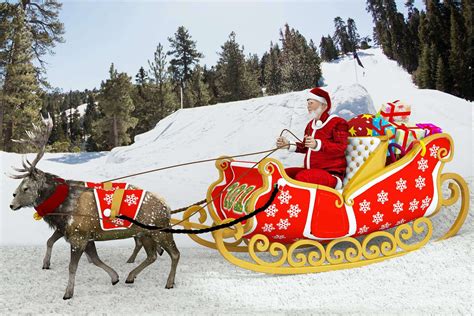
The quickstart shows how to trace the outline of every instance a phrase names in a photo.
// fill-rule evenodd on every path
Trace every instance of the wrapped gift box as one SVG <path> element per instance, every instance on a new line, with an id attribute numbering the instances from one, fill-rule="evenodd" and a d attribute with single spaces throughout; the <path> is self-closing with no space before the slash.
<path id="1" fill-rule="evenodd" d="M 375 116 L 372 120 L 373 131 L 372 132 L 373 136 L 386 135 L 388 130 L 392 136 L 389 141 L 389 143 L 395 143 L 396 127 L 386 120 L 380 116 Z M 387 156 L 391 155 L 389 154 L 391 153 L 387 152 Z"/>
<path id="2" fill-rule="evenodd" d="M 380 115 L 391 123 L 403 123 L 407 124 L 409 120 L 411 112 L 411 107 L 410 105 L 400 101 L 401 100 L 395 100 L 397 101 L 387 103 L 382 105 L 382 107 L 380 111 Z"/>
<path id="3" fill-rule="evenodd" d="M 442 133 L 442 129 L 439 127 L 433 124 L 429 123 L 417 123 L 416 126 L 425 130 L 425 137 L 435 134 L 440 133 Z"/>
<path id="4" fill-rule="evenodd" d="M 395 141 L 398 144 L 407 152 L 411 149 L 413 141 L 418 140 L 422 140 L 425 136 L 426 131 L 422 128 L 415 126 L 404 124 L 397 124 L 393 124 L 396 126 Z"/>

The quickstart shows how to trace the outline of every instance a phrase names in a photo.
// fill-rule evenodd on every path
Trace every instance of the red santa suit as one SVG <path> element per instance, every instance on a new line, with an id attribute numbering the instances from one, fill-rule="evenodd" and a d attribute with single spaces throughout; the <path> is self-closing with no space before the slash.
<path id="1" fill-rule="evenodd" d="M 305 135 L 314 137 L 316 142 L 316 147 L 313 149 L 305 147 L 303 142 L 297 142 L 296 144 L 290 145 L 289 150 L 305 154 L 303 168 L 286 168 L 285 171 L 290 177 L 300 181 L 324 185 L 341 190 L 347 164 L 346 161 L 345 152 L 349 135 L 347 122 L 342 118 L 335 115 L 329 115 L 330 105 L 330 100 L 328 95 L 327 95 L 328 107 L 318 120 L 314 119 L 309 122 L 305 129 Z M 318 88 L 315 88 L 317 93 L 324 92 L 323 95 L 328 93 Z"/>

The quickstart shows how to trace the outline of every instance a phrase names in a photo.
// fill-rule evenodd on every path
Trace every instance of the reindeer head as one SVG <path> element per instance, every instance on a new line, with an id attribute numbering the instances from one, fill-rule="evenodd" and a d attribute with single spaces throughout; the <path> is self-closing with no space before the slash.
<path id="1" fill-rule="evenodd" d="M 13 199 L 10 204 L 10 208 L 15 211 L 23 207 L 35 206 L 38 199 L 47 188 L 46 184 L 48 180 L 47 174 L 35 167 L 44 154 L 45 148 L 51 132 L 53 125 L 51 118 L 48 113 L 48 119 L 43 119 L 44 127 L 39 127 L 33 124 L 33 131 L 27 131 L 28 139 L 13 140 L 13 141 L 32 145 L 39 149 L 39 151 L 32 163 L 25 159 L 22 162 L 23 168 L 12 168 L 15 170 L 22 173 L 17 175 L 10 175 L 11 178 L 18 179 L 22 179 L 20 184 L 13 193 Z"/>

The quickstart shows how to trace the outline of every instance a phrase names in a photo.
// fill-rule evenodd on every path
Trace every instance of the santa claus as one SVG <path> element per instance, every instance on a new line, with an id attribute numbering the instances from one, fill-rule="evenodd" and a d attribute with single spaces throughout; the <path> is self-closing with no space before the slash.
<path id="1" fill-rule="evenodd" d="M 285 169 L 288 176 L 299 181 L 318 184 L 338 189 L 342 189 L 342 182 L 344 178 L 347 165 L 345 155 L 349 134 L 347 121 L 335 115 L 328 115 L 331 108 L 331 101 L 328 93 L 322 89 L 316 87 L 309 91 L 307 97 L 307 107 L 312 119 L 306 126 L 304 136 L 304 142 L 291 143 L 284 137 L 277 138 L 277 146 L 283 148 L 305 154 L 304 163 L 304 167 L 300 168 L 294 167 Z"/>

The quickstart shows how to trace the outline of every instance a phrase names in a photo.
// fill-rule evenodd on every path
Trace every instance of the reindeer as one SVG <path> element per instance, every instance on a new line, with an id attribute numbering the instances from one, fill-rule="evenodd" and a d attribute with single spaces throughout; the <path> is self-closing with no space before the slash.
<path id="1" fill-rule="evenodd" d="M 42 269 L 50 269 L 50 263 L 53 245 L 61 238 L 65 236 L 58 230 L 54 230 L 53 234 L 50 237 L 47 241 L 46 246 L 46 252 L 43 261 L 43 265 Z M 134 250 L 129 258 L 128 257 L 127 263 L 134 263 L 137 256 L 143 246 L 140 240 L 140 238 L 135 236 L 134 238 L 135 244 Z M 84 186 L 84 182 L 75 180 L 65 180 L 68 185 L 73 186 L 80 186 L 80 187 Z M 163 253 L 163 249 L 159 246 L 157 250 L 160 257 Z M 129 185 L 129 189 L 141 189 L 138 187 L 133 185 Z M 86 254 L 89 263 L 92 263 L 92 259 Z"/>
<path id="2" fill-rule="evenodd" d="M 28 139 L 13 140 L 13 141 L 21 143 L 32 146 L 40 150 L 43 142 L 45 141 L 44 136 L 46 134 L 42 134 L 42 130 L 33 123 L 33 131 L 27 131 Z M 46 252 L 43 260 L 43 264 L 42 269 L 50 269 L 51 256 L 53 245 L 61 238 L 65 235 L 58 230 L 54 230 L 53 234 L 50 237 L 47 241 L 46 246 Z M 126 263 L 134 263 L 137 256 L 143 246 L 139 238 L 134 236 L 135 246 L 131 256 L 130 256 Z M 68 185 L 81 186 L 85 185 L 83 181 L 71 180 L 66 180 Z M 25 165 L 25 161 L 23 161 L 23 169 L 19 169 L 15 168 L 14 169 L 20 172 L 25 172 L 29 168 Z M 133 185 L 129 185 L 129 189 L 141 189 Z M 93 262 L 91 258 L 86 254 L 89 264 Z M 158 250 L 159 255 L 161 256 L 164 250 L 160 248 Z"/>
<path id="3" fill-rule="evenodd" d="M 129 229 L 121 230 L 103 231 L 100 226 L 98 213 L 94 198 L 93 189 L 82 186 L 69 185 L 66 181 L 53 174 L 42 171 L 35 167 L 44 154 L 46 143 L 52 128 L 52 120 L 48 118 L 46 131 L 42 132 L 40 151 L 31 164 L 27 159 L 27 164 L 23 163 L 23 169 L 14 169 L 22 174 L 11 177 L 22 180 L 14 192 L 10 208 L 15 211 L 25 207 L 33 207 L 38 208 L 48 205 L 50 213 L 43 217 L 47 223 L 65 237 L 71 248 L 70 254 L 69 275 L 68 284 L 63 299 L 69 299 L 73 297 L 76 271 L 80 258 L 84 252 L 90 257 L 93 263 L 107 272 L 111 278 L 114 286 L 120 279 L 115 271 L 100 260 L 97 254 L 94 241 L 102 241 L 138 237 L 146 252 L 147 257 L 144 261 L 129 273 L 125 283 L 133 283 L 138 274 L 157 259 L 157 251 L 161 247 L 171 256 L 171 268 L 166 285 L 168 289 L 174 286 L 176 270 L 180 255 L 171 233 L 167 233 L 160 230 L 149 230 L 133 225 Z M 170 208 L 166 203 L 150 192 L 146 192 L 144 201 L 136 218 L 139 222 L 160 227 L 168 227 L 170 222 Z"/>

